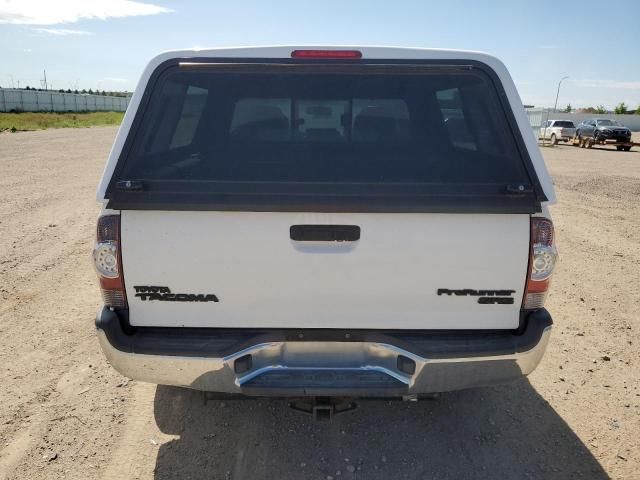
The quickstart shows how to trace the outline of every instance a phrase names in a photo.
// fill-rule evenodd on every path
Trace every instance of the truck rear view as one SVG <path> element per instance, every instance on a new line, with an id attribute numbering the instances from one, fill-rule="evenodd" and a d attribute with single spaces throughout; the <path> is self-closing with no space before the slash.
<path id="1" fill-rule="evenodd" d="M 213 392 L 259 396 L 312 397 L 403 397 L 497 383 L 531 373 L 544 353 L 552 322 L 543 305 L 556 258 L 552 224 L 545 205 L 554 200 L 553 188 L 513 84 L 502 63 L 487 55 L 465 52 L 388 48 L 307 49 L 281 47 L 171 52 L 154 59 L 144 73 L 114 145 L 97 195 L 103 205 L 94 257 L 105 304 L 96 321 L 101 346 L 114 368 L 131 378 Z"/>

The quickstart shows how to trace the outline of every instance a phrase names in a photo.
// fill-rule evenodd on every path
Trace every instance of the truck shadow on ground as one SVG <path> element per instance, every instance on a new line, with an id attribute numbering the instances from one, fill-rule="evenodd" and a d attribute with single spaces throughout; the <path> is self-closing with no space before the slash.
<path id="1" fill-rule="evenodd" d="M 380 400 L 363 401 L 355 412 L 336 417 L 329 423 L 315 422 L 312 418 L 290 410 L 284 400 L 240 400 L 204 402 L 200 393 L 182 389 L 159 386 L 156 392 L 154 408 L 156 421 L 162 432 L 179 435 L 177 439 L 162 445 L 158 453 L 155 471 L 155 479 L 330 479 L 406 479 L 447 478 L 456 479 L 479 478 L 608 478 L 599 463 L 563 420 L 524 378 L 509 385 L 449 393 L 440 401 L 401 402 Z"/>

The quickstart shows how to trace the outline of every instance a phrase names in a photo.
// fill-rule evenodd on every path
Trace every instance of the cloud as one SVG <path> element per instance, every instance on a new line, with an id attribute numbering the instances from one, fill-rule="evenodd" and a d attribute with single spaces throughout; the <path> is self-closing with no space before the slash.
<path id="1" fill-rule="evenodd" d="M 619 89 L 640 90 L 640 81 L 621 81 L 617 80 L 595 79 L 577 79 L 568 81 L 578 87 L 597 88 Z"/>
<path id="2" fill-rule="evenodd" d="M 92 35 L 92 32 L 87 31 L 83 30 L 63 29 L 53 28 L 35 28 L 32 30 L 39 32 L 54 35 L 60 36 L 77 35 Z"/>
<path id="3" fill-rule="evenodd" d="M 128 81 L 127 79 L 118 77 L 104 77 L 106 78 L 102 78 L 100 81 L 104 82 L 117 83 L 127 83 Z"/>
<path id="4" fill-rule="evenodd" d="M 61 0 L 57 1 L 49 0 L 0 0 L 0 24 L 52 25 L 77 22 L 81 20 L 94 19 L 122 18 L 132 16 L 144 16 L 172 12 L 172 10 L 158 5 L 131 0 Z"/>

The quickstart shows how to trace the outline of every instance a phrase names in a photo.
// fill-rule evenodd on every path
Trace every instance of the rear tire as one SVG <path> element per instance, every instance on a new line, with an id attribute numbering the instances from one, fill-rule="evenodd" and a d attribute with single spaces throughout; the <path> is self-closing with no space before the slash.
<path id="1" fill-rule="evenodd" d="M 585 148 L 586 144 L 586 139 L 581 137 L 579 137 L 579 144 L 580 148 Z"/>
<path id="2" fill-rule="evenodd" d="M 618 151 L 622 151 L 626 148 L 623 146 L 616 146 L 616 148 Z"/>
<path id="3" fill-rule="evenodd" d="M 629 151 L 631 150 L 631 146 L 625 146 L 624 145 L 623 150 L 628 152 Z"/>

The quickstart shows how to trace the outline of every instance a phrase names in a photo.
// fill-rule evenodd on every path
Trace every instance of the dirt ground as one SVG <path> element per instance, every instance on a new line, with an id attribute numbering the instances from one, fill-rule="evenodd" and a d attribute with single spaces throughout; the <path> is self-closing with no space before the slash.
<path id="1" fill-rule="evenodd" d="M 322 479 L 611 478 L 640 479 L 640 153 L 563 146 L 542 149 L 557 186 L 559 202 L 553 209 L 561 258 L 548 304 L 556 323 L 549 349 L 540 367 L 528 378 L 508 385 L 446 394 L 442 402 L 364 402 L 359 410 L 325 425 L 289 410 L 282 401 L 202 402 L 201 397 L 188 391 L 128 381 L 107 365 L 96 340 L 92 322 L 101 302 L 89 258 L 98 208 L 93 195 L 116 129 L 105 128 L 52 130 L 0 135 L 0 480 L 52 478 L 85 479 Z"/>

